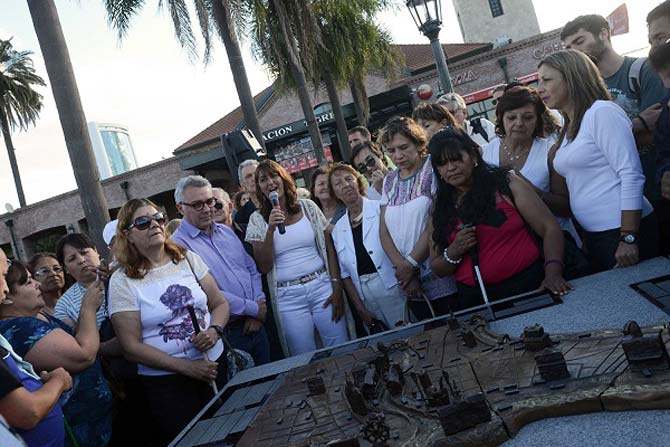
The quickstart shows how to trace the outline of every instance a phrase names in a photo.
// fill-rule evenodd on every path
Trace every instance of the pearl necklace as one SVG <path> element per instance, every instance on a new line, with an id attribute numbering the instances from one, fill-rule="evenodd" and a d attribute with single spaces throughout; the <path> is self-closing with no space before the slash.
<path id="1" fill-rule="evenodd" d="M 511 161 L 514 161 L 518 160 L 525 155 L 530 151 L 530 147 L 529 149 L 518 154 L 516 154 L 512 153 L 510 149 L 508 147 L 505 141 L 503 141 L 503 148 L 505 151 L 508 157 Z"/>

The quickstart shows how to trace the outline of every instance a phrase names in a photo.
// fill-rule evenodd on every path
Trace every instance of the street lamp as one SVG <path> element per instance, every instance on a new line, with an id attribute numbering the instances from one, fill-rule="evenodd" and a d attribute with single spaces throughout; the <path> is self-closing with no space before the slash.
<path id="1" fill-rule="evenodd" d="M 439 40 L 439 33 L 442 25 L 441 16 L 441 0 L 407 0 L 406 5 L 417 27 L 425 36 L 429 38 L 439 74 L 440 82 L 444 91 L 448 93 L 453 91 L 453 87 L 451 81 L 447 64 L 443 50 Z"/>

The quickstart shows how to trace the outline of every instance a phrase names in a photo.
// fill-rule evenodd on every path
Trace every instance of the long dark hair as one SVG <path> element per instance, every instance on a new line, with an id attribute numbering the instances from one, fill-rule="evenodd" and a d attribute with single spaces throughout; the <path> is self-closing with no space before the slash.
<path id="1" fill-rule="evenodd" d="M 272 205 L 269 199 L 261 192 L 258 180 L 262 171 L 268 174 L 278 174 L 282 180 L 287 209 L 285 211 L 289 214 L 297 214 L 301 209 L 298 200 L 296 189 L 296 184 L 291 176 L 281 164 L 269 159 L 265 159 L 257 167 L 255 177 L 257 196 L 261 206 L 259 211 L 267 223 L 270 213 L 272 209 Z"/>
<path id="2" fill-rule="evenodd" d="M 449 245 L 448 238 L 455 228 L 459 219 L 464 223 L 475 225 L 485 222 L 496 209 L 496 194 L 500 193 L 511 197 L 506 171 L 490 165 L 484 162 L 479 151 L 479 147 L 461 128 L 446 128 L 433 135 L 428 147 L 432 165 L 437 178 L 437 189 L 432 206 L 433 242 L 437 248 L 443 249 Z M 475 162 L 472 174 L 472 188 L 464 196 L 461 204 L 457 207 L 457 192 L 455 188 L 444 181 L 439 174 L 438 168 L 448 161 L 460 161 L 463 157 L 463 153 L 467 153 Z"/>

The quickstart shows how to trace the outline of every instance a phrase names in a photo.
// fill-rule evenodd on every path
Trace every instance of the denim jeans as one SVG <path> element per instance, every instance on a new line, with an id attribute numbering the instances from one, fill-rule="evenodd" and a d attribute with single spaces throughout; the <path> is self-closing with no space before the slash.
<path id="1" fill-rule="evenodd" d="M 332 287 L 327 273 L 323 272 L 315 279 L 306 283 L 278 288 L 278 297 L 277 304 L 282 320 L 282 324 L 290 355 L 296 355 L 316 350 L 317 346 L 314 330 L 316 328 L 325 348 L 349 341 L 344 316 L 338 322 L 332 321 L 332 305 L 325 308 L 322 306 L 332 293 Z"/>
<path id="2" fill-rule="evenodd" d="M 225 329 L 226 336 L 233 347 L 244 351 L 250 354 L 254 361 L 254 365 L 257 366 L 270 362 L 270 350 L 268 337 L 264 325 L 255 333 L 247 335 L 243 333 L 245 317 L 243 317 L 228 324 Z"/>

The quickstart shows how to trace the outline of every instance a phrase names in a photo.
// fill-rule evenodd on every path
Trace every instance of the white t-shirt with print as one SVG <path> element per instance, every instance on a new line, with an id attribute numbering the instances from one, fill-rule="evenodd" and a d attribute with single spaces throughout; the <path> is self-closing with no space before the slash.
<path id="1" fill-rule="evenodd" d="M 198 254 L 188 251 L 187 256 L 193 267 L 193 272 L 185 259 L 178 264 L 170 263 L 151 270 L 141 279 L 128 278 L 122 268 L 111 276 L 109 291 L 109 310 L 111 315 L 119 312 L 139 311 L 142 328 L 142 342 L 174 357 L 194 360 L 203 358 L 203 354 L 196 349 L 189 340 L 190 335 L 194 332 L 187 306 L 193 305 L 201 329 L 209 328 L 210 322 L 210 315 L 207 304 L 207 297 L 197 281 L 204 278 L 208 272 L 208 268 Z M 155 376 L 172 374 L 172 372 L 151 368 L 139 363 L 137 372 L 141 375 Z M 217 360 L 223 352 L 223 344 L 220 339 L 207 353 L 210 360 Z"/>

